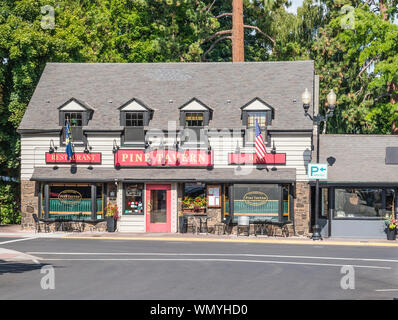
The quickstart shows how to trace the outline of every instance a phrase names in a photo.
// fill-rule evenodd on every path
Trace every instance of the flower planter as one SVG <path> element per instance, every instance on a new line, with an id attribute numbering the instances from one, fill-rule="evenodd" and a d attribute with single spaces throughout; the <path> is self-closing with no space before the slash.
<path id="1" fill-rule="evenodd" d="M 396 240 L 396 228 L 392 229 L 391 228 L 387 228 L 387 240 Z"/>
<path id="2" fill-rule="evenodd" d="M 107 231 L 110 232 L 115 232 L 116 226 L 116 222 L 114 218 L 115 217 L 106 217 L 107 227 Z"/>
<path id="3" fill-rule="evenodd" d="M 184 208 L 183 211 L 184 214 L 205 214 L 205 208 L 200 208 L 194 209 Z"/>

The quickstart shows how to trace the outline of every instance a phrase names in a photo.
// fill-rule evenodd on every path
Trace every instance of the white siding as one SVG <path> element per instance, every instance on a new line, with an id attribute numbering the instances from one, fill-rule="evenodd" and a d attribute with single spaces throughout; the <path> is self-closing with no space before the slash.
<path id="1" fill-rule="evenodd" d="M 50 141 L 53 140 L 54 144 L 58 148 L 57 152 L 65 152 L 65 147 L 60 147 L 60 137 L 57 135 L 44 135 L 46 134 L 35 135 L 31 134 L 27 135 L 21 135 L 21 180 L 29 180 L 33 173 L 34 167 L 53 167 L 54 164 L 47 165 L 45 162 L 45 153 L 49 151 Z M 90 135 L 88 137 L 88 143 L 92 148 L 91 152 L 97 152 L 102 153 L 102 163 L 101 167 L 114 168 L 114 161 L 112 149 L 114 139 L 120 147 L 120 135 L 116 135 L 112 136 L 108 135 Z M 84 147 L 75 147 L 75 152 L 84 152 Z M 64 165 L 60 164 L 59 167 L 67 167 L 71 165 Z M 88 165 L 80 165 L 77 167 L 88 167 Z"/>
<path id="2" fill-rule="evenodd" d="M 271 143 L 272 147 L 275 143 L 276 153 L 286 153 L 286 165 L 278 166 L 284 168 L 296 168 L 296 177 L 297 181 L 307 181 L 307 165 L 311 160 L 311 136 L 295 135 L 272 135 Z M 243 147 L 243 137 L 227 135 L 213 135 L 209 137 L 212 148 L 214 157 L 214 167 L 232 167 L 228 165 L 228 153 L 234 153 L 238 145 L 241 149 L 241 153 L 253 153 L 256 151 L 251 147 Z"/>
<path id="3" fill-rule="evenodd" d="M 298 181 L 307 181 L 307 175 L 306 168 L 311 159 L 311 136 L 297 135 L 272 135 L 271 145 L 275 144 L 277 153 L 286 153 L 287 166 L 279 166 L 277 167 L 296 168 Z M 45 153 L 49 151 L 50 139 L 54 141 L 55 146 L 58 146 L 58 152 L 64 152 L 64 147 L 59 147 L 59 136 L 42 134 L 40 135 L 22 135 L 21 140 L 21 180 L 30 180 L 35 166 L 40 167 L 47 166 L 52 167 L 54 164 L 46 165 L 45 160 Z M 228 153 L 234 153 L 238 144 L 242 152 L 254 152 L 253 148 L 243 147 L 243 139 L 240 135 L 222 134 L 218 135 L 213 133 L 209 138 L 212 147 L 214 159 L 214 167 L 219 168 L 232 167 L 228 165 Z M 98 152 L 102 153 L 102 163 L 101 167 L 114 168 L 114 156 L 112 151 L 114 139 L 120 147 L 120 135 L 116 134 L 112 135 L 88 134 L 88 143 L 92 148 L 91 152 Z M 167 145 L 173 145 L 172 137 L 167 137 L 164 142 Z M 83 152 L 84 147 L 76 147 L 75 152 Z M 159 141 L 157 137 L 153 144 L 154 148 Z M 86 167 L 89 165 L 77 165 L 80 167 Z M 58 165 L 67 167 L 70 165 Z"/>

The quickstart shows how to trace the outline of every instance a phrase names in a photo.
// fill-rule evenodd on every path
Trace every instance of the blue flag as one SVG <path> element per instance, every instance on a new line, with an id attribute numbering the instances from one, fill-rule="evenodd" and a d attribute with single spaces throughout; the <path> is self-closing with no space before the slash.
<path id="1" fill-rule="evenodd" d="M 65 130 L 66 128 L 65 140 L 66 148 L 67 160 L 68 160 L 73 157 L 72 142 L 72 136 L 69 121 L 69 119 L 67 119 L 66 126 Z"/>

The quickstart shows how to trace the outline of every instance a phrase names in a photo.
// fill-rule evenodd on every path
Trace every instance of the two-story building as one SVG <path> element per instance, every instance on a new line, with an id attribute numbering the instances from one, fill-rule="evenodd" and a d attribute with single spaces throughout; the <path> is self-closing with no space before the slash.
<path id="1" fill-rule="evenodd" d="M 49 219 L 64 216 L 84 218 L 93 225 L 102 224 L 106 203 L 117 203 L 121 217 L 117 224 L 119 232 L 178 232 L 178 216 L 183 214 L 184 200 L 200 197 L 206 199 L 206 212 L 216 223 L 228 215 L 248 215 L 253 218 L 265 216 L 291 221 L 296 235 L 307 235 L 310 227 L 310 186 L 307 179 L 307 164 L 311 161 L 313 132 L 313 123 L 304 113 L 300 96 L 306 87 L 311 93 L 310 114 L 317 108 L 318 87 L 313 61 L 290 62 L 218 63 L 176 63 L 112 64 L 48 63 L 45 68 L 19 127 L 21 138 L 21 157 L 22 227 L 29 228 L 34 226 L 32 214 Z M 255 119 L 260 126 L 266 145 L 266 158 L 260 161 L 255 154 Z M 71 124 L 74 152 L 72 159 L 67 160 L 65 149 L 65 127 L 67 118 Z"/>

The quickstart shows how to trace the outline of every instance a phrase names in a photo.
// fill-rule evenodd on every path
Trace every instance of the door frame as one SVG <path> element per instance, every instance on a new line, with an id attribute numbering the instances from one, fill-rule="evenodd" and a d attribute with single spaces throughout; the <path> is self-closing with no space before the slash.
<path id="1" fill-rule="evenodd" d="M 171 233 L 171 184 L 145 184 L 145 203 L 146 201 L 145 210 L 146 232 L 166 232 Z M 149 209 L 151 193 L 152 190 L 166 190 L 166 223 L 158 224 L 150 224 L 150 214 Z"/>

